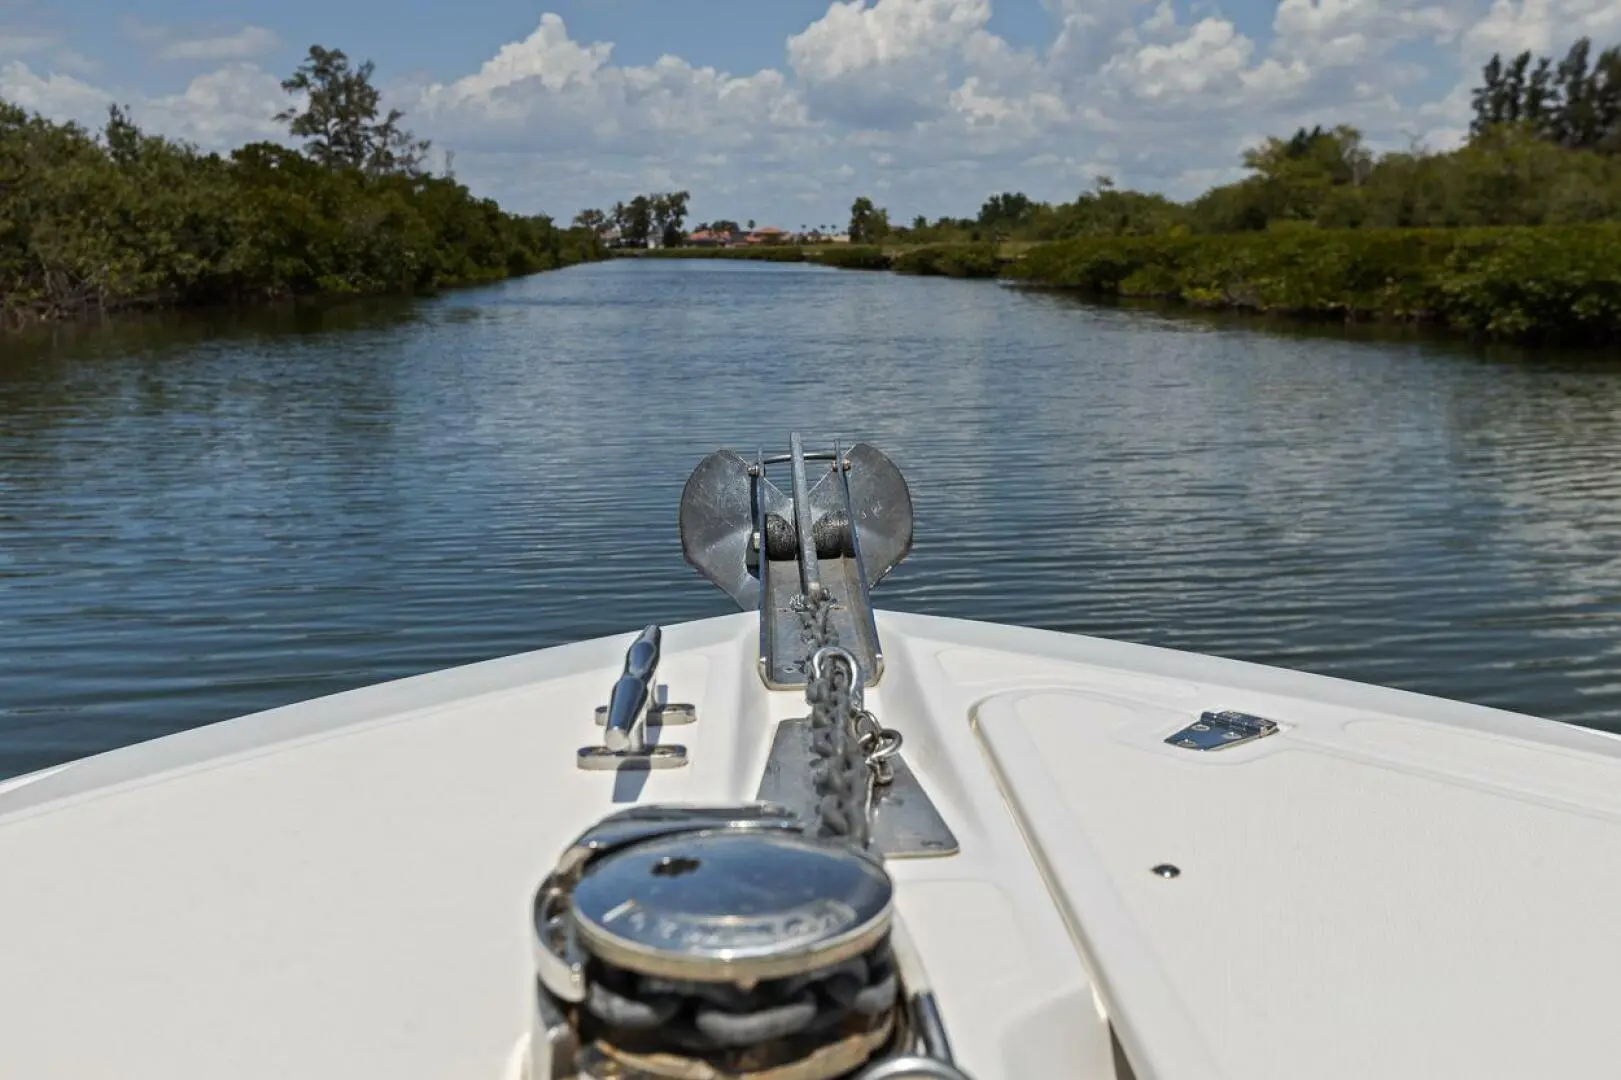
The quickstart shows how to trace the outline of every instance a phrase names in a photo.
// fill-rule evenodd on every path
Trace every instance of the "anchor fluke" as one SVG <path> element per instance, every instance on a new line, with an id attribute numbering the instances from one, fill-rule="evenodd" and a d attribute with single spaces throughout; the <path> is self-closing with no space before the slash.
<path id="1" fill-rule="evenodd" d="M 683 492 L 679 518 L 683 552 L 688 562 L 742 607 L 761 612 L 761 675 L 773 689 L 804 685 L 806 652 L 801 626 L 803 599 L 823 590 L 834 600 L 832 624 L 841 642 L 858 657 L 872 685 L 882 676 L 882 656 L 868 592 L 910 552 L 913 534 L 913 508 L 905 478 L 889 458 L 870 444 L 807 453 L 798 434 L 793 434 L 788 455 L 745 457 L 722 448 L 705 458 L 692 473 Z M 767 477 L 769 468 L 789 465 L 792 486 L 786 494 Z"/>

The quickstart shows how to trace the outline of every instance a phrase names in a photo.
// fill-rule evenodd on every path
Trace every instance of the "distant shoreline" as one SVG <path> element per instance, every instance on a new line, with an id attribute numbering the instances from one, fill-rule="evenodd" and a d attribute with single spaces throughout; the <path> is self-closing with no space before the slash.
<path id="1" fill-rule="evenodd" d="M 1621 344 L 1621 223 L 1599 225 L 1440 229 L 1291 229 L 1211 235 L 1098 236 L 1031 244 L 948 244 L 885 248 L 874 245 L 833 245 L 655 249 L 611 252 L 617 257 L 812 262 L 835 267 L 966 278 L 993 278 L 1096 296 L 1164 300 L 1201 308 L 1252 312 L 1313 321 L 1336 320 L 1440 327 L 1459 335 L 1505 342 L 1558 342 L 1603 345 Z"/>

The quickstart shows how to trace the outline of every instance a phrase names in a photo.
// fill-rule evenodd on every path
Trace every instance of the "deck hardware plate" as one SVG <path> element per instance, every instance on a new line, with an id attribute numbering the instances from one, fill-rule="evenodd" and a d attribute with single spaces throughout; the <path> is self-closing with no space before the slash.
<path id="1" fill-rule="evenodd" d="M 1273 734 L 1278 730 L 1278 725 L 1270 720 L 1233 710 L 1205 711 L 1198 720 L 1167 738 L 1166 743 L 1177 747 L 1199 751 L 1217 751 L 1257 740 Z"/>
<path id="2" fill-rule="evenodd" d="M 646 725 L 654 727 L 684 725 L 693 723 L 697 721 L 695 705 L 671 703 L 662 705 L 654 704 L 648 706 L 645 719 Z M 609 706 L 603 705 L 595 709 L 595 724 L 600 727 L 606 727 Z"/>
<path id="3" fill-rule="evenodd" d="M 590 746 L 579 749 L 577 763 L 581 769 L 596 771 L 627 769 L 659 770 L 683 767 L 689 763 L 686 746 L 674 744 L 648 745 L 639 750 L 612 751 L 603 746 Z"/>
<path id="4" fill-rule="evenodd" d="M 871 831 L 871 846 L 887 858 L 943 857 L 958 853 L 959 843 L 901 754 L 888 759 L 894 773 L 892 782 L 875 790 Z M 811 723 L 809 717 L 788 719 L 778 724 L 756 799 L 790 808 L 807 826 L 816 820 L 817 789 L 812 771 L 816 758 L 810 748 Z"/>

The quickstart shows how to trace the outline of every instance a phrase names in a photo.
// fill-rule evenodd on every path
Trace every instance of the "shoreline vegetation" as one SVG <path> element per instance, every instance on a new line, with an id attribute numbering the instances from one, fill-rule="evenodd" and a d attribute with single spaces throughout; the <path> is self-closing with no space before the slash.
<path id="1" fill-rule="evenodd" d="M 1153 193 L 1118 190 L 1106 176 L 1072 202 L 1048 205 L 1016 192 L 991 196 L 975 218 L 916 219 L 898 226 L 868 197 L 855 200 L 842 242 L 776 245 L 750 230 L 742 247 L 681 248 L 680 219 L 659 218 L 659 196 L 616 206 L 611 216 L 592 210 L 576 221 L 607 226 L 613 236 L 664 243 L 644 256 L 766 259 L 959 277 L 992 277 L 1106 297 L 1157 299 L 1205 307 L 1319 319 L 1430 325 L 1501 341 L 1621 342 L 1621 46 L 1598 52 L 1583 38 L 1562 57 L 1492 57 L 1473 96 L 1474 117 L 1466 144 L 1450 152 L 1411 149 L 1375 156 L 1353 127 L 1300 129 L 1288 138 L 1272 137 L 1242 154 L 1246 176 L 1182 204 Z M 726 222 L 698 226 L 707 237 L 736 227 Z M 824 242 L 826 226 L 816 226 L 803 237 Z"/>
<path id="2" fill-rule="evenodd" d="M 54 123 L 0 100 L 0 325 L 10 327 L 119 312 L 382 294 L 426 294 L 446 287 L 488 282 L 606 257 L 603 243 L 590 229 L 558 228 L 549 217 L 507 214 L 493 200 L 476 198 L 449 173 L 434 177 L 422 168 L 430 145 L 400 128 L 400 112 L 381 113 L 370 62 L 353 68 L 344 53 L 315 46 L 284 88 L 303 103 L 277 116 L 304 145 L 302 152 L 274 143 L 252 143 L 224 156 L 141 131 L 117 105 L 98 134 L 72 123 Z"/>
<path id="3" fill-rule="evenodd" d="M 1013 245 L 977 243 L 884 248 L 876 245 L 825 245 L 727 249 L 679 248 L 628 252 L 629 257 L 814 263 L 839 268 L 961 278 L 992 278 L 1097 297 L 1165 300 L 1197 307 L 1313 319 L 1433 326 L 1498 341 L 1609 344 L 1621 343 L 1621 224 L 1453 229 L 1322 230 L 1210 235 L 1092 237 L 1036 244 L 1022 250 Z"/>

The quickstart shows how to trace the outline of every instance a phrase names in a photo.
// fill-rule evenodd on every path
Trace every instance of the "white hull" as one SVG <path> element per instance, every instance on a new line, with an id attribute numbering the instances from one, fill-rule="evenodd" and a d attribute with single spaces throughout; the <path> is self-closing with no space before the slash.
<path id="1" fill-rule="evenodd" d="M 1621 1072 L 1621 1029 L 1612 1020 L 1621 980 L 1621 739 L 1546 721 L 1309 675 L 1107 641 L 956 620 L 878 613 L 887 667 L 867 706 L 906 738 L 903 752 L 962 846 L 949 858 L 891 860 L 901 912 L 927 966 L 960 1065 L 977 1080 L 1119 1076 L 1111 1028 L 1140 1080 L 1594 1076 Z M 756 670 L 759 618 L 745 613 L 666 628 L 658 679 L 699 718 L 662 736 L 689 747 L 687 768 L 626 775 L 579 770 L 575 750 L 602 740 L 593 716 L 623 664 L 628 635 L 556 648 L 356 691 L 192 731 L 0 784 L 0 1076 L 25 1079 L 115 1077 L 125 1080 L 475 1080 L 505 1076 L 529 1027 L 534 973 L 526 918 L 535 888 L 565 844 L 607 812 L 632 803 L 752 800 L 777 721 L 805 714 L 802 694 L 766 691 Z M 1278 721 L 1278 734 L 1211 755 L 1164 742 L 1207 709 L 1239 709 Z"/>

